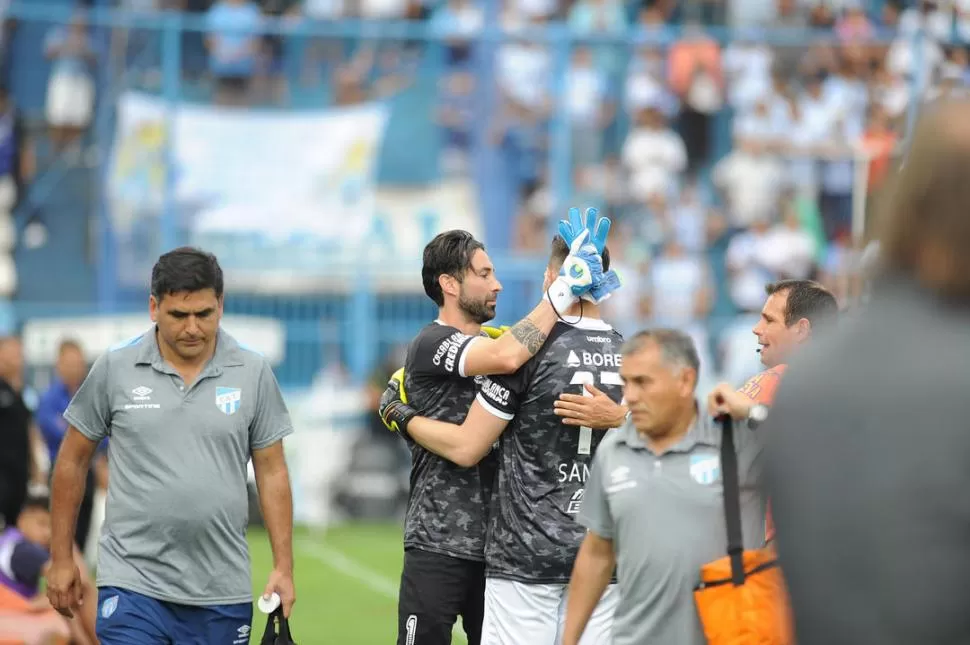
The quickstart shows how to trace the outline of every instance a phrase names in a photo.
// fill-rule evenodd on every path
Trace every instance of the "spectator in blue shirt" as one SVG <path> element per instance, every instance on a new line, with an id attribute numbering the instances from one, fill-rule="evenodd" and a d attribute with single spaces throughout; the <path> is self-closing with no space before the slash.
<path id="1" fill-rule="evenodd" d="M 62 415 L 86 376 L 87 367 L 82 348 L 75 340 L 65 340 L 59 346 L 53 381 L 50 386 L 41 396 L 35 412 L 35 421 L 40 431 L 50 456 L 51 464 L 55 462 L 60 445 L 67 430 L 67 423 Z M 103 443 L 95 458 L 95 468 L 89 471 L 88 479 L 78 518 L 76 539 L 79 547 L 83 549 L 90 529 L 91 514 L 95 488 L 107 488 L 107 463 Z"/>
<path id="2" fill-rule="evenodd" d="M 217 99 L 221 102 L 236 103 L 247 98 L 251 82 L 257 70 L 261 39 L 259 29 L 264 19 L 259 8 L 255 3 L 245 0 L 219 0 L 213 4 L 206 17 L 207 29 L 206 45 L 209 53 L 209 67 L 217 86 Z"/>

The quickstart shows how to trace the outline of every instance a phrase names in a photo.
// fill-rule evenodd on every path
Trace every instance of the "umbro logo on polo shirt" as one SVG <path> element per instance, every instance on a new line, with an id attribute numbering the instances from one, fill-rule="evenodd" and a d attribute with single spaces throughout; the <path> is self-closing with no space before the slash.
<path id="1" fill-rule="evenodd" d="M 140 386 L 133 389 L 132 392 L 134 400 L 147 400 L 151 397 L 147 396 L 152 393 L 152 389 L 145 386 Z"/>
<path id="2" fill-rule="evenodd" d="M 619 466 L 610 473 L 610 479 L 611 485 L 606 488 L 606 493 L 610 494 L 636 487 L 638 482 L 634 479 L 630 478 L 630 468 L 626 466 Z"/>
<path id="3" fill-rule="evenodd" d="M 125 404 L 124 409 L 159 409 L 161 408 L 160 404 L 154 403 L 150 403 L 151 397 L 152 389 L 145 386 L 141 386 L 134 388 L 131 392 L 133 401 L 137 401 L 139 403 L 131 403 Z"/>

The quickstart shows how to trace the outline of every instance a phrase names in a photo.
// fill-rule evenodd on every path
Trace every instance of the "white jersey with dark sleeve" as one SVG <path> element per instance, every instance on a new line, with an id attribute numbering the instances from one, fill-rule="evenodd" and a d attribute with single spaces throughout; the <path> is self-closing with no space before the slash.
<path id="1" fill-rule="evenodd" d="M 406 436 L 412 459 L 410 490 L 404 527 L 404 546 L 479 561 L 484 558 L 485 521 L 495 468 L 494 455 L 487 455 L 476 467 L 462 468 L 428 450 Z M 407 352 L 404 387 L 410 405 L 425 417 L 461 425 L 476 395 L 481 377 L 466 377 L 464 367 L 467 349 L 480 337 L 467 335 L 456 328 L 437 321 L 424 327 L 412 341 Z"/>
<path id="2" fill-rule="evenodd" d="M 476 400 L 494 415 L 510 422 L 499 441 L 496 489 L 491 502 L 486 558 L 488 577 L 543 584 L 567 582 L 585 530 L 575 519 L 582 499 L 592 457 L 606 432 L 564 425 L 554 413 L 554 403 L 562 392 L 583 393 L 585 383 L 593 384 L 618 403 L 623 396 L 619 377 L 621 335 L 601 320 L 585 319 L 574 325 L 557 323 L 541 350 L 514 375 L 484 377 Z"/>

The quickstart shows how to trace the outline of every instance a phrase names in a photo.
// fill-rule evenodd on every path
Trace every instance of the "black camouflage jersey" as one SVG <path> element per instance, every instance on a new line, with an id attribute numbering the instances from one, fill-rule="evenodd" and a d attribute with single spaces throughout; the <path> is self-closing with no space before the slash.
<path id="1" fill-rule="evenodd" d="M 475 467 L 463 468 L 427 450 L 406 436 L 412 457 L 410 489 L 405 521 L 404 546 L 479 561 L 484 559 L 485 522 L 495 470 L 495 457 L 490 453 Z M 409 404 L 425 417 L 456 424 L 463 423 L 483 377 L 465 377 L 464 372 L 464 353 L 476 337 L 466 335 L 456 328 L 435 322 L 422 329 L 409 345 L 405 365 L 405 390 Z"/>
<path id="2" fill-rule="evenodd" d="M 606 432 L 564 425 L 554 413 L 554 402 L 562 392 L 583 393 L 585 383 L 593 384 L 618 403 L 623 396 L 618 370 L 621 364 L 620 348 L 623 337 L 601 320 L 585 319 L 575 325 L 557 324 L 538 353 L 512 376 L 492 376 L 483 379 L 477 400 L 492 414 L 511 421 L 499 440 L 497 487 L 491 503 L 486 550 L 486 576 L 530 583 L 567 583 L 585 530 L 575 519 L 580 506 L 593 455 Z"/>

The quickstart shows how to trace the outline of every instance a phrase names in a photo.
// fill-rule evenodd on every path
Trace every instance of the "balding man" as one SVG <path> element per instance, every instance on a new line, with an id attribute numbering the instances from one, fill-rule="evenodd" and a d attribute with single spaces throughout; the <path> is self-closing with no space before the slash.
<path id="1" fill-rule="evenodd" d="M 790 592 L 798 645 L 893 645 L 897 644 L 946 645 L 970 642 L 970 612 L 966 611 L 970 567 L 970 423 L 966 401 L 970 388 L 970 216 L 970 100 L 931 105 L 916 126 L 908 158 L 899 173 L 880 222 L 881 270 L 867 307 L 844 321 L 833 335 L 816 339 L 811 350 L 793 360 L 763 430 L 768 447 L 767 486 L 773 505 L 779 553 Z"/>

